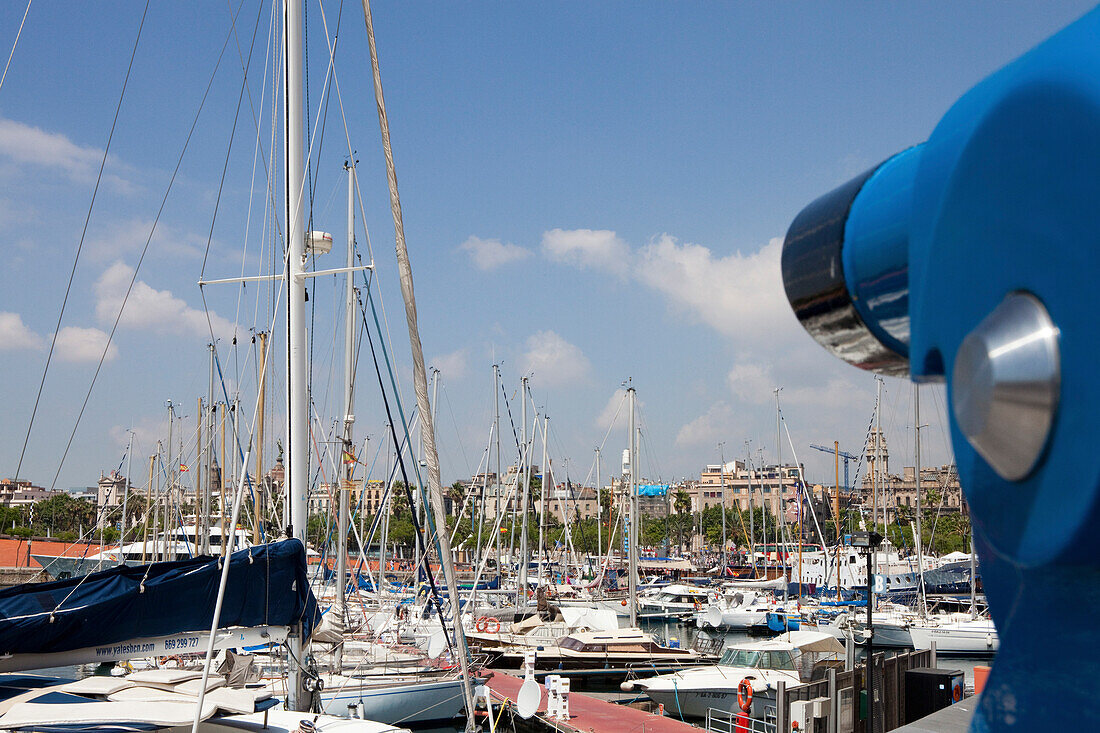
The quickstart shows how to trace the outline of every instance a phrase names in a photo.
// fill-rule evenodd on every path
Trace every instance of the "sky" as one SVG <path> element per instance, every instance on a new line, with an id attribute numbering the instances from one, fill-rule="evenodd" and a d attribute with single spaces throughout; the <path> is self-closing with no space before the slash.
<path id="1" fill-rule="evenodd" d="M 787 3 L 712 2 L 498 3 L 375 2 L 373 17 L 426 359 L 440 371 L 436 419 L 444 481 L 470 477 L 484 459 L 495 412 L 493 363 L 502 374 L 503 463 L 514 461 L 521 377 L 530 378 L 533 412 L 550 416 L 549 453 L 560 476 L 591 481 L 598 446 L 605 481 L 627 442 L 623 383 L 637 389 L 643 475 L 656 482 L 691 478 L 720 457 L 775 462 L 777 387 L 783 418 L 782 458 L 797 454 L 812 482 L 833 483 L 834 458 L 809 448 L 813 442 L 859 454 L 874 410 L 876 380 L 828 355 L 799 327 L 783 295 L 778 266 L 782 239 L 793 217 L 813 199 L 928 135 L 951 104 L 975 83 L 1089 10 L 1087 2 Z M 279 263 L 281 205 L 272 216 L 270 176 L 280 160 L 271 82 L 276 63 L 270 3 L 200 1 L 178 4 L 138 2 L 33 3 L 0 90 L 0 226 L 5 263 L 0 272 L 0 475 L 58 487 L 86 486 L 123 463 L 132 429 L 135 484 L 159 441 L 168 443 L 168 400 L 176 404 L 172 442 L 193 462 L 198 398 L 208 392 L 210 341 L 216 339 L 220 373 L 216 393 L 239 397 L 242 433 L 256 426 L 257 331 L 274 331 L 272 363 L 281 365 L 285 309 L 270 282 L 198 287 L 198 280 L 270 274 Z M 333 232 L 334 251 L 310 264 L 318 270 L 343 266 L 346 249 L 346 173 L 349 150 L 358 162 L 357 248 L 375 266 L 372 284 L 407 414 L 414 401 L 383 159 L 360 3 L 309 2 L 306 22 L 312 228 Z M 343 281 L 329 275 L 311 283 L 309 310 L 317 451 L 340 412 Z M 367 469 L 380 476 L 387 448 L 385 417 L 369 348 L 362 346 L 357 374 L 355 434 Z M 887 379 L 880 413 L 895 472 L 914 463 L 913 388 L 906 381 Z M 923 464 L 951 462 L 943 389 L 922 389 Z M 275 367 L 270 375 L 264 439 L 269 458 L 283 429 L 285 370 Z M 0 50 L 7 61 L 26 5 L 0 3 Z"/>

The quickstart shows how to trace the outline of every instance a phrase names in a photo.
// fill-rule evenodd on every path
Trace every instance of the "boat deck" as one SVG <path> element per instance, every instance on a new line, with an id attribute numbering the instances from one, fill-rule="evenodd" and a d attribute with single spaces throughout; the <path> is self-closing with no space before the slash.
<path id="1" fill-rule="evenodd" d="M 569 692 L 569 721 L 551 720 L 545 716 L 547 695 L 544 685 L 542 689 L 542 700 L 537 713 L 527 722 L 537 724 L 541 723 L 544 728 L 570 733 L 582 731 L 586 733 L 674 733 L 699 733 L 699 729 L 689 724 L 664 716 L 646 712 L 635 708 L 606 701 L 579 692 Z M 510 705 L 516 698 L 524 680 L 511 674 L 493 670 L 493 676 L 486 682 L 495 699 Z"/>

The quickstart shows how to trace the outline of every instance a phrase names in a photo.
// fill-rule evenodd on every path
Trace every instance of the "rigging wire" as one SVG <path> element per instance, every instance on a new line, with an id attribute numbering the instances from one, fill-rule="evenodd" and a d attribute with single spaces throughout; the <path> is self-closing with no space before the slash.
<path id="1" fill-rule="evenodd" d="M 38 388 L 16 470 L 14 480 L 18 481 L 22 464 L 30 437 L 54 351 L 69 297 L 93 210 L 118 121 L 123 101 L 125 96 L 134 62 L 141 38 L 149 6 L 149 0 L 146 0 L 129 61 L 120 92 L 107 140 L 100 163 L 88 208 L 67 284 L 61 307 L 51 340 L 50 346 Z M 68 451 L 68 447 L 63 455 L 50 488 L 55 488 L 58 476 Z M 97 375 L 110 346 L 110 336 L 96 371 Z M 72 431 L 75 436 L 76 425 Z M 28 2 L 27 13 L 31 4 Z M 68 442 L 71 446 L 72 436 Z M 21 34 L 22 22 L 19 29 Z M 5 75 L 8 70 L 5 66 Z"/>
<path id="2" fill-rule="evenodd" d="M 27 5 L 15 37 L 12 48 L 4 68 L 3 74 L 0 77 L 0 90 L 1 90 L 17 46 L 28 14 L 33 0 L 28 0 Z"/>

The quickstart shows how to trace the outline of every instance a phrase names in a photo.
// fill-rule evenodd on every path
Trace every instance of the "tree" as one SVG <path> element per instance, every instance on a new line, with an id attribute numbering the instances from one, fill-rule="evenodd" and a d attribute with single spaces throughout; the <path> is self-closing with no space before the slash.
<path id="1" fill-rule="evenodd" d="M 81 529 L 93 529 L 96 522 L 96 505 L 89 501 L 74 498 L 69 493 L 62 493 L 36 503 L 34 507 L 34 527 L 40 531 L 52 529 L 55 533 L 66 532 L 78 533 Z"/>

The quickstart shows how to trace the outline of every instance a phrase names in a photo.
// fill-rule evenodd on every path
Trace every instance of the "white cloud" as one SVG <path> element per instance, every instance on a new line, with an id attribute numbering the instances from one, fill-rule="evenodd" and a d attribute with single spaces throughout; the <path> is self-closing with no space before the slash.
<path id="1" fill-rule="evenodd" d="M 626 394 L 626 389 L 621 387 L 615 390 L 595 420 L 596 427 L 605 430 L 625 424 L 627 409 L 625 398 Z"/>
<path id="2" fill-rule="evenodd" d="M 19 166 L 37 166 L 61 171 L 74 181 L 93 181 L 104 153 L 98 148 L 78 145 L 62 134 L 50 132 L 10 119 L 0 117 L 0 158 L 5 158 Z M 130 184 L 116 175 L 105 173 L 104 180 L 123 190 L 130 190 Z"/>
<path id="3" fill-rule="evenodd" d="M 140 280 L 136 280 L 120 320 L 120 326 L 138 329 L 145 329 L 166 334 L 186 334 L 208 339 L 210 332 L 207 322 L 207 315 L 203 311 L 192 308 L 183 300 L 175 297 L 169 290 L 157 290 Z M 95 283 L 96 315 L 102 323 L 112 323 L 116 317 L 134 273 L 134 269 L 120 261 L 110 266 Z M 214 336 L 228 342 L 233 337 L 234 329 L 233 323 L 211 311 L 209 317 Z"/>
<path id="4" fill-rule="evenodd" d="M 534 374 L 540 384 L 548 386 L 576 383 L 586 380 L 591 370 L 591 364 L 578 347 L 568 342 L 554 331 L 543 331 L 534 334 L 527 339 L 527 350 L 521 358 L 522 371 L 527 374 Z"/>
<path id="5" fill-rule="evenodd" d="M 709 248 L 699 245 L 679 242 L 671 236 L 663 235 L 640 250 L 635 276 L 641 282 L 666 295 L 669 301 L 689 312 L 701 321 L 727 336 L 741 338 L 779 338 L 798 333 L 799 329 L 783 290 L 780 274 L 782 238 L 774 238 L 757 252 L 746 255 L 738 251 L 724 257 L 715 257 Z"/>
<path id="6" fill-rule="evenodd" d="M 434 367 L 440 371 L 444 380 L 452 382 L 461 379 L 466 375 L 468 366 L 468 350 L 464 348 L 453 352 L 435 357 L 430 360 L 430 365 Z"/>
<path id="7" fill-rule="evenodd" d="M 55 353 L 61 360 L 71 362 L 98 362 L 107 345 L 108 333 L 96 328 L 84 328 L 68 326 L 63 328 L 57 333 Z M 112 343 L 107 350 L 104 361 L 111 361 L 118 356 L 118 348 Z"/>
<path id="8" fill-rule="evenodd" d="M 145 245 L 153 225 L 152 221 L 139 219 L 113 222 L 88 241 L 88 252 L 99 261 L 114 259 L 124 255 L 140 253 Z M 197 235 L 176 230 L 162 223 L 158 223 L 149 248 L 167 256 L 181 256 L 193 258 L 201 258 L 205 249 L 205 239 Z"/>
<path id="9" fill-rule="evenodd" d="M 543 233 L 542 250 L 549 259 L 633 279 L 664 295 L 669 303 L 726 336 L 742 339 L 784 338 L 788 344 L 792 335 L 800 332 L 784 293 L 780 276 L 781 238 L 774 238 L 759 250 L 748 254 L 736 251 L 722 258 L 705 246 L 680 242 L 666 233 L 635 251 L 612 231 L 583 229 L 573 230 L 554 229 Z"/>
<path id="10" fill-rule="evenodd" d="M 550 259 L 584 268 L 597 269 L 625 277 L 631 269 L 632 254 L 629 246 L 612 231 L 583 229 L 571 230 L 554 229 L 544 233 L 542 239 L 542 250 Z"/>
<path id="11" fill-rule="evenodd" d="M 134 434 L 133 453 L 133 460 L 134 471 L 133 482 L 138 485 L 142 485 L 138 477 L 142 475 L 136 467 L 142 464 L 141 456 L 146 456 L 154 449 L 158 440 L 167 439 L 167 423 L 166 414 L 156 416 L 145 416 L 136 421 L 132 426 L 116 425 L 109 428 L 109 433 L 116 446 L 124 449 L 129 441 L 129 430 L 132 429 Z M 143 468 L 148 466 L 146 457 Z"/>
<path id="12" fill-rule="evenodd" d="M 9 312 L 0 312 L 0 350 L 12 350 L 39 349 L 43 344 L 42 338 L 29 329 L 23 322 L 20 314 Z"/>
<path id="13" fill-rule="evenodd" d="M 678 432 L 675 441 L 676 445 L 680 447 L 705 446 L 714 446 L 724 436 L 735 432 L 736 425 L 734 407 L 725 401 L 715 401 L 704 414 L 682 426 Z"/>
<path id="14" fill-rule="evenodd" d="M 744 402 L 758 404 L 769 402 L 772 398 L 772 391 L 776 385 L 776 380 L 770 368 L 762 364 L 745 362 L 740 362 L 735 364 L 727 374 L 727 383 L 733 395 Z"/>
<path id="15" fill-rule="evenodd" d="M 493 270 L 509 263 L 527 258 L 532 254 L 529 250 L 511 243 L 504 243 L 497 239 L 483 239 L 475 236 L 471 236 L 461 244 L 458 249 L 468 253 L 475 266 L 484 271 Z"/>

